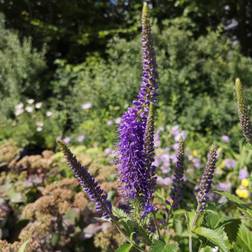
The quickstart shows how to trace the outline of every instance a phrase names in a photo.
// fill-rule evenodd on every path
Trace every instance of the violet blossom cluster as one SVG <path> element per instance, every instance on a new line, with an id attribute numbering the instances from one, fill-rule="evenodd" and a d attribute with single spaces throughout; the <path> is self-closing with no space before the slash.
<path id="1" fill-rule="evenodd" d="M 78 180 L 80 184 L 83 189 L 87 194 L 90 199 L 90 200 L 94 202 L 96 206 L 96 211 L 102 215 L 103 217 L 107 219 L 112 218 L 112 207 L 111 203 L 107 199 L 107 195 L 100 187 L 96 181 L 85 168 L 80 163 L 68 148 L 63 141 L 58 141 L 61 147 L 65 157 L 69 165 L 73 171 L 75 176 Z"/>
<path id="2" fill-rule="evenodd" d="M 137 98 L 124 114 L 121 119 L 119 130 L 119 172 L 124 194 L 128 199 L 135 200 L 135 199 L 140 200 L 145 213 L 152 211 L 153 207 L 151 203 L 156 180 L 154 174 L 155 169 L 152 164 L 154 160 L 154 108 L 156 101 L 157 77 L 156 62 L 155 55 L 152 43 L 150 22 L 148 15 L 148 7 L 146 3 L 144 3 L 142 18 L 142 79 L 140 89 Z"/>

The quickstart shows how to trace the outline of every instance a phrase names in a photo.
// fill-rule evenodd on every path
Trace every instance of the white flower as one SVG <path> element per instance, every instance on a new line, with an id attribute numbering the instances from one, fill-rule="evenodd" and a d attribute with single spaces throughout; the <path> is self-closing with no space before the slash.
<path id="1" fill-rule="evenodd" d="M 29 104 L 33 104 L 34 103 L 34 99 L 28 99 L 27 102 Z"/>
<path id="2" fill-rule="evenodd" d="M 33 111 L 33 107 L 31 106 L 26 106 L 25 109 L 25 111 L 29 112 L 27 113 L 32 113 Z"/>
<path id="3" fill-rule="evenodd" d="M 37 123 L 36 121 L 36 126 L 39 127 L 43 127 L 44 125 L 44 123 L 40 121 L 38 121 Z"/>
<path id="4" fill-rule="evenodd" d="M 87 110 L 91 108 L 92 106 L 93 105 L 89 102 L 82 104 L 81 107 L 83 110 Z"/>
<path id="5" fill-rule="evenodd" d="M 69 144 L 71 140 L 71 138 L 70 137 L 66 137 L 63 139 L 62 140 L 65 144 Z"/>
<path id="6" fill-rule="evenodd" d="M 15 107 L 16 111 L 18 109 L 23 109 L 24 105 L 23 103 L 20 103 L 16 105 Z"/>
<path id="7" fill-rule="evenodd" d="M 121 118 L 119 117 L 115 119 L 115 123 L 118 124 L 120 124 L 121 120 Z"/>
<path id="8" fill-rule="evenodd" d="M 40 132 L 44 129 L 41 127 L 37 127 L 36 130 L 38 132 Z"/>
<path id="9" fill-rule="evenodd" d="M 85 137 L 84 135 L 80 135 L 77 137 L 77 141 L 80 143 L 84 141 Z"/>
<path id="10" fill-rule="evenodd" d="M 39 102 L 35 104 L 35 108 L 38 109 L 40 109 L 42 106 L 42 102 Z"/>
<path id="11" fill-rule="evenodd" d="M 47 117 L 50 117 L 54 114 L 50 111 L 47 111 L 46 114 Z"/>
<path id="12" fill-rule="evenodd" d="M 113 122 L 112 120 L 108 120 L 107 123 L 108 126 L 110 126 L 114 123 Z"/>
<path id="13" fill-rule="evenodd" d="M 21 115 L 24 111 L 24 109 L 22 108 L 16 108 L 15 111 L 15 116 L 17 116 Z"/>

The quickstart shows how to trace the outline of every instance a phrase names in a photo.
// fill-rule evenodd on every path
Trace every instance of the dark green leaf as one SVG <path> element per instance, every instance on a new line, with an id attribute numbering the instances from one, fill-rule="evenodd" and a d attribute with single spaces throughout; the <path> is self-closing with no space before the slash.
<path id="1" fill-rule="evenodd" d="M 236 240 L 239 229 L 241 222 L 241 220 L 236 218 L 237 219 L 228 219 L 220 224 L 222 225 L 220 226 L 223 226 L 226 233 L 230 242 L 235 242 Z"/>

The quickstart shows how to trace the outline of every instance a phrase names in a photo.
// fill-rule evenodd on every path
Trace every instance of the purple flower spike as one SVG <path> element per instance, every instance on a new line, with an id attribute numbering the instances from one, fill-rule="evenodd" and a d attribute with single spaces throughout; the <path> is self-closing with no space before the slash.
<path id="1" fill-rule="evenodd" d="M 147 213 L 154 209 L 151 203 L 155 185 L 156 183 L 155 172 L 155 168 L 152 164 L 154 160 L 154 106 L 156 102 L 157 77 L 155 53 L 152 45 L 151 30 L 148 11 L 148 7 L 146 3 L 144 3 L 142 17 L 142 64 L 143 68 L 142 73 L 142 80 L 139 92 L 137 98 L 127 112 L 122 116 L 119 128 L 119 172 L 124 194 L 127 198 L 132 200 L 136 199 L 140 201 L 145 213 Z"/>
<path id="2" fill-rule="evenodd" d="M 61 147 L 68 164 L 73 171 L 75 176 L 79 181 L 80 184 L 83 189 L 87 194 L 91 201 L 95 202 L 97 212 L 101 214 L 104 218 L 108 219 L 113 217 L 112 214 L 112 208 L 111 204 L 107 199 L 107 194 L 103 191 L 95 180 L 86 169 L 86 168 L 82 166 L 66 145 L 62 141 L 58 141 Z"/>

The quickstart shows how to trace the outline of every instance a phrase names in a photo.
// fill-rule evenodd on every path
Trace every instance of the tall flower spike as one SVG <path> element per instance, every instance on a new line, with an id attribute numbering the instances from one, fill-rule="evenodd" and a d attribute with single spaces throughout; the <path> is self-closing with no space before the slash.
<path id="1" fill-rule="evenodd" d="M 174 209 L 178 207 L 182 197 L 182 190 L 184 179 L 183 181 L 184 169 L 184 142 L 182 138 L 181 138 L 179 142 L 179 146 L 176 155 L 176 160 L 177 158 L 176 164 L 176 168 L 175 166 L 172 182 L 172 187 L 170 195 L 171 199 L 172 199 L 171 206 Z"/>
<path id="2" fill-rule="evenodd" d="M 150 209 L 150 203 L 152 196 L 154 185 L 152 187 L 154 170 L 151 164 L 154 154 L 152 131 L 154 131 L 154 126 L 153 122 L 148 122 L 149 111 L 152 105 L 150 106 L 151 103 L 156 103 L 157 75 L 155 55 L 152 43 L 148 6 L 144 2 L 142 17 L 142 63 L 143 67 L 142 72 L 142 79 L 140 89 L 137 98 L 133 103 L 133 104 L 122 117 L 119 129 L 119 169 L 120 179 L 123 186 L 123 191 L 126 197 L 130 199 L 140 199 L 143 207 Z M 150 128 L 147 131 L 146 128 Z"/>
<path id="3" fill-rule="evenodd" d="M 208 194 L 211 188 L 212 181 L 214 173 L 216 167 L 217 157 L 217 147 L 213 145 L 208 154 L 208 159 L 207 164 L 204 171 L 200 181 L 199 188 L 197 195 L 198 208 L 197 208 L 199 212 L 203 212 L 206 206 L 208 199 Z"/>
<path id="4" fill-rule="evenodd" d="M 247 106 L 246 101 L 244 95 L 243 89 L 241 81 L 237 78 L 235 82 L 235 86 L 237 99 L 238 109 L 239 116 L 241 128 L 243 132 L 243 134 L 247 141 L 248 142 L 252 144 L 252 125 L 250 120 Z"/>
<path id="5" fill-rule="evenodd" d="M 83 189 L 87 194 L 91 201 L 95 202 L 97 212 L 101 214 L 103 217 L 107 219 L 112 218 L 112 208 L 111 204 L 107 199 L 107 194 L 103 191 L 95 180 L 86 169 L 86 168 L 81 165 L 80 163 L 65 144 L 61 141 L 58 141 L 58 142 L 71 169 L 72 169 L 75 176 L 78 180 L 80 184 Z"/>
<path id="6" fill-rule="evenodd" d="M 141 39 L 142 45 L 142 82 L 139 93 L 138 97 L 138 101 L 142 104 L 146 104 L 146 102 L 148 106 L 150 102 L 155 102 L 156 100 L 157 78 L 158 78 L 156 60 L 155 56 L 155 52 L 153 46 L 151 31 L 151 27 L 149 17 L 149 11 L 147 3 L 145 2 L 143 6 L 142 17 L 142 41 Z"/>

